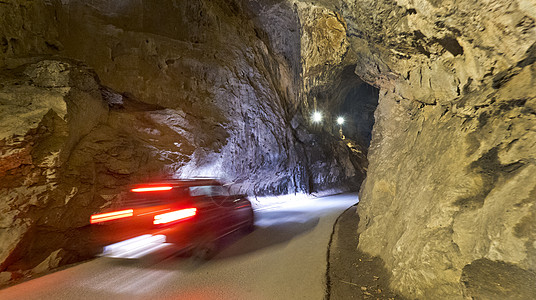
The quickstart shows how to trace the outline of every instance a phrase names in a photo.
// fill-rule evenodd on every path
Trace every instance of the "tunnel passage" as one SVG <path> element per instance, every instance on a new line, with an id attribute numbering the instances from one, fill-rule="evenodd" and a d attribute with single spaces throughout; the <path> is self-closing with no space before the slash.
<path id="1" fill-rule="evenodd" d="M 366 153 L 371 141 L 373 127 L 375 122 L 374 113 L 378 104 L 379 90 L 373 86 L 368 84 L 359 78 L 355 73 L 356 65 L 349 65 L 342 68 L 323 74 L 324 84 L 318 85 L 312 89 L 309 98 L 316 102 L 311 104 L 314 111 L 316 106 L 318 110 L 322 112 L 325 119 L 323 130 L 335 137 L 342 138 L 353 142 L 358 145 L 360 149 Z M 342 125 L 338 121 L 339 117 L 343 119 Z"/>
<path id="2" fill-rule="evenodd" d="M 370 145 L 372 134 L 372 130 L 374 123 L 374 112 L 378 104 L 379 90 L 372 86 L 365 83 L 362 83 L 353 87 L 349 90 L 339 108 L 338 115 L 344 117 L 344 123 L 341 125 L 344 136 L 349 138 L 364 146 L 366 150 Z"/>
<path id="3" fill-rule="evenodd" d="M 307 104 L 310 121 L 309 128 L 315 137 L 313 142 L 306 150 L 309 161 L 315 162 L 309 165 L 310 174 L 309 190 L 316 192 L 327 189 L 342 188 L 349 190 L 359 190 L 361 183 L 365 177 L 368 164 L 367 159 L 368 148 L 370 145 L 374 123 L 374 113 L 378 104 L 379 90 L 371 85 L 366 83 L 355 73 L 356 64 L 329 67 L 306 77 L 306 82 L 313 83 L 308 87 Z M 315 114 L 321 114 L 320 118 L 314 118 Z M 338 170 L 333 166 L 337 166 Z"/>
<path id="4" fill-rule="evenodd" d="M 301 7 L 298 13 L 288 5 L 281 5 L 271 17 L 282 22 L 258 22 L 249 15 L 262 15 L 258 10 L 246 11 L 248 4 L 230 6 L 227 0 L 199 0 L 155 5 L 146 1 L 126 1 L 117 7 L 104 1 L 89 6 L 83 1 L 55 2 L 44 7 L 36 3 L 31 15 L 43 12 L 43 18 L 30 18 L 24 28 L 41 28 L 54 34 L 25 32 L 21 47 L 10 47 L 10 53 L 0 55 L 0 68 L 9 67 L 11 71 L 1 73 L 7 84 L 0 86 L 0 92 L 9 94 L 3 120 L 6 140 L 0 140 L 1 153 L 14 153 L 0 158 L 6 167 L 0 171 L 9 176 L 0 192 L 9 210 L 0 221 L 11 224 L 9 241 L 2 238 L 1 243 L 11 245 L 0 251 L 0 272 L 20 258 L 19 253 L 27 253 L 28 270 L 53 259 L 51 268 L 85 258 L 89 255 L 84 246 L 70 241 L 83 241 L 87 235 L 85 228 L 92 212 L 120 201 L 129 184 L 152 178 L 210 176 L 234 183 L 240 193 L 256 196 L 302 192 L 355 191 L 359 189 L 366 167 L 366 149 L 369 143 L 377 92 L 355 75 L 356 65 L 329 55 L 343 55 L 346 36 L 345 31 L 337 31 L 334 43 L 322 34 L 336 31 L 320 29 L 335 22 L 337 28 L 344 28 L 333 13 L 317 7 Z M 314 100 L 326 115 L 321 125 L 309 126 L 308 119 L 312 102 L 305 103 L 303 95 L 308 102 Z M 306 45 L 300 21 L 309 19 L 309 12 L 321 23 L 310 22 L 313 42 Z M 49 243 L 48 235 L 32 235 L 45 230 L 52 236 L 67 236 L 61 242 Z M 346 117 L 341 140 L 336 120 L 339 114 Z M 28 224 L 13 223 L 12 218 L 28 218 Z M 21 108 L 36 111 L 29 120 Z M 33 56 L 50 52 L 56 56 L 43 58 Z M 15 8 L 13 18 L 25 19 Z M 29 101 L 28 93 L 44 101 Z M 15 137 L 25 137 L 16 143 L 8 142 Z M 27 203 L 19 199 L 40 199 Z M 27 52 L 23 49 L 36 49 L 37 53 Z M 301 83 L 306 81 L 312 83 L 305 88 Z M 333 45 L 343 48 L 331 52 Z M 7 35 L 3 38 L 12 44 Z"/>

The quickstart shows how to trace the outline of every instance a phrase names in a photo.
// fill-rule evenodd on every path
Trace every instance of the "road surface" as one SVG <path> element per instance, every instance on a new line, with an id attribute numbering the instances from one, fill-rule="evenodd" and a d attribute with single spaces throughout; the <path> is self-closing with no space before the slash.
<path id="1" fill-rule="evenodd" d="M 121 260 L 109 258 L 100 258 L 16 285 L 0 291 L 0 299 L 40 299 L 190 299 L 320 299 L 324 298 L 327 247 L 335 220 L 344 210 L 359 201 L 356 194 L 344 194 L 313 199 L 309 199 L 258 209 L 256 216 L 256 231 L 246 235 L 235 234 L 222 241 L 224 247 L 217 256 L 208 262 L 201 263 L 182 257 L 170 257 L 151 263 L 144 261 Z"/>

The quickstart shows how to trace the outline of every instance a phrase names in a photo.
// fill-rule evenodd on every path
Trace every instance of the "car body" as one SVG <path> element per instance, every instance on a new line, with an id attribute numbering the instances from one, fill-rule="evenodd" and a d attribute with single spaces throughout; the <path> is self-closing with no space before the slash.
<path id="1" fill-rule="evenodd" d="M 191 180 L 169 180 L 151 183 L 137 184 L 130 189 L 126 198 L 113 208 L 92 215 L 89 221 L 92 225 L 93 241 L 103 248 L 102 256 L 129 258 L 139 258 L 150 252 L 166 248 L 172 248 L 174 252 L 191 250 L 194 255 L 205 260 L 214 255 L 216 248 L 216 241 L 231 233 L 242 229 L 251 230 L 254 225 L 254 213 L 250 202 L 245 195 L 230 195 L 226 186 L 216 180 L 210 179 L 193 179 Z"/>

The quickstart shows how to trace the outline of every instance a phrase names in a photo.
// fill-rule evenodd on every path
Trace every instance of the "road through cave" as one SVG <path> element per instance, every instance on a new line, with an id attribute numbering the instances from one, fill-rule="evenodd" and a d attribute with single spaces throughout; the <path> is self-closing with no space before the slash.
<path id="1" fill-rule="evenodd" d="M 530 298 L 536 295 L 536 151 L 536 4 L 530 0 L 471 1 L 467 0 L 214 0 L 158 1 L 137 0 L 105 1 L 56 0 L 46 1 L 13 0 L 0 2 L 0 261 L 0 282 L 7 283 L 91 258 L 95 250 L 87 246 L 90 214 L 122 202 L 131 184 L 171 178 L 214 177 L 231 184 L 232 192 L 256 199 L 276 195 L 322 195 L 359 191 L 357 253 L 365 253 L 381 261 L 389 275 L 388 285 L 401 296 L 413 299 Z M 499 287 L 489 276 L 520 279 L 521 287 L 507 280 Z"/>

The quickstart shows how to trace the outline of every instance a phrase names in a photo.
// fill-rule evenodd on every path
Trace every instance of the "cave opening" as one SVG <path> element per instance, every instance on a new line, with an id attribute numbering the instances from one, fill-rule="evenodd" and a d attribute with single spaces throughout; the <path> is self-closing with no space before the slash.
<path id="1" fill-rule="evenodd" d="M 378 105 L 379 93 L 379 89 L 365 82 L 355 73 L 356 65 L 352 64 L 331 72 L 328 72 L 322 76 L 328 78 L 324 84 L 315 87 L 311 89 L 310 98 L 314 99 L 313 107 L 319 106 L 318 110 L 323 114 L 325 125 L 323 129 L 333 136 L 339 138 L 352 141 L 359 146 L 360 149 L 366 154 L 372 138 L 372 130 L 375 122 L 374 113 Z M 313 120 L 313 114 L 317 109 L 312 110 L 316 110 L 310 114 Z"/>
<path id="2" fill-rule="evenodd" d="M 357 65 L 352 63 L 351 65 L 339 66 L 314 74 L 306 79 L 312 83 L 307 94 L 310 123 L 309 130 L 316 136 L 311 144 L 304 149 L 310 163 L 307 166 L 309 177 L 308 191 L 315 192 L 330 189 L 338 189 L 342 191 L 358 191 L 366 175 L 368 163 L 367 156 L 372 136 L 372 130 L 375 122 L 374 113 L 378 105 L 379 89 L 363 81 L 355 72 Z"/>
<path id="3" fill-rule="evenodd" d="M 335 124 L 345 137 L 347 137 L 355 141 L 365 149 L 368 149 L 372 136 L 372 130 L 375 122 L 374 115 L 375 110 L 378 104 L 379 93 L 378 89 L 366 83 L 363 82 L 354 86 L 348 91 L 338 109 L 337 115 L 342 117 L 345 123 L 341 124 Z"/>

